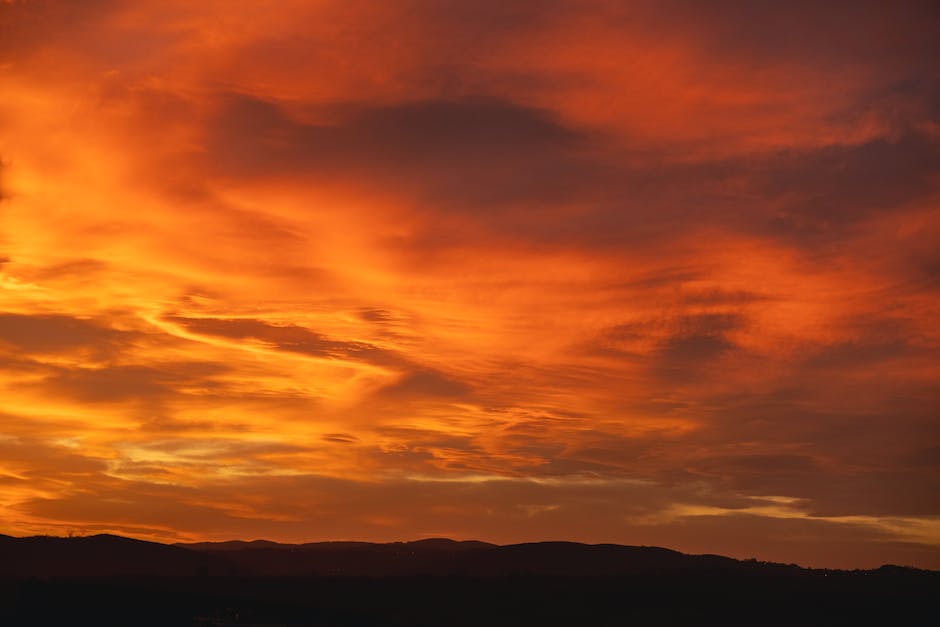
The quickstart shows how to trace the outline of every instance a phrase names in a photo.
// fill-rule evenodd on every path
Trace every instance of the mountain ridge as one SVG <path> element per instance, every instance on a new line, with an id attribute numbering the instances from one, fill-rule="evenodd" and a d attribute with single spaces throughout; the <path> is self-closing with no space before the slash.
<path id="1" fill-rule="evenodd" d="M 568 576 L 606 576 L 652 574 L 706 574 L 713 573 L 776 574 L 862 572 L 887 576 L 895 572 L 940 574 L 940 572 L 887 564 L 875 569 L 849 571 L 805 568 L 797 565 L 739 559 L 713 554 L 690 555 L 665 547 L 549 541 L 500 545 L 471 540 L 458 541 L 445 538 L 426 538 L 413 541 L 382 543 L 346 541 L 297 543 L 281 543 L 265 540 L 165 544 L 110 534 L 72 537 L 36 536 L 22 537 L 0 536 L 0 577 L 65 577 L 135 575 L 178 576 L 386 576 L 451 575 L 487 576 L 524 575 Z"/>

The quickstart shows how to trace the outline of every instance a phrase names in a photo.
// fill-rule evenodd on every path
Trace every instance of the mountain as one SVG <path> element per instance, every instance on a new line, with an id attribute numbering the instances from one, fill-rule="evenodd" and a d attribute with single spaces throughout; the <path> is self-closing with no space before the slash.
<path id="1" fill-rule="evenodd" d="M 717 572 L 754 569 L 754 564 L 720 556 L 702 555 L 695 556 L 657 547 L 636 547 L 607 544 L 591 545 L 568 542 L 542 542 L 500 546 L 476 541 L 457 541 L 440 538 L 395 543 L 327 542 L 284 544 L 264 540 L 195 543 L 168 545 L 103 534 L 94 536 L 66 538 L 43 536 L 19 538 L 0 536 L 0 576 L 194 575 L 199 574 L 257 576 L 335 575 L 350 576 L 460 575 L 491 576 L 518 574 L 555 575 L 610 575 L 646 573 Z M 761 564 L 763 568 L 786 568 L 781 566 Z"/>
<path id="2" fill-rule="evenodd" d="M 651 573 L 694 573 L 794 569 L 798 567 L 752 562 L 744 562 L 716 555 L 687 555 L 670 549 L 606 544 L 592 545 L 570 542 L 538 542 L 502 546 L 472 541 L 459 542 L 446 539 L 427 539 L 417 541 L 380 544 L 356 542 L 330 542 L 299 544 L 280 544 L 266 541 L 181 544 L 177 545 L 209 556 L 224 558 L 237 574 L 271 576 L 284 575 L 402 576 L 407 575 L 457 575 L 494 576 L 518 574 L 579 576 L 592 575 L 621 575 Z"/>
<path id="3" fill-rule="evenodd" d="M 228 564 L 212 555 L 189 550 L 184 548 L 101 533 L 93 536 L 67 538 L 44 536 L 17 538 L 6 536 L 0 538 L 0 576 L 33 577 L 66 576 L 156 575 L 173 576 L 188 576 L 205 573 L 221 573 L 229 569 Z"/>
<path id="4" fill-rule="evenodd" d="M 434 538 L 408 542 L 379 543 L 357 542 L 327 542 L 285 544 L 263 540 L 194 543 L 169 545 L 104 534 L 86 537 L 65 538 L 42 536 L 19 538 L 0 535 L 0 576 L 35 577 L 137 575 L 185 576 L 202 575 L 233 575 L 247 577 L 293 576 L 439 576 L 460 575 L 480 577 L 519 575 L 552 576 L 627 576 L 655 574 L 677 575 L 825 573 L 795 566 L 736 559 L 715 555 L 690 555 L 659 547 L 563 542 L 540 542 L 505 545 Z M 871 572 L 886 575 L 904 569 L 886 566 Z"/>
<path id="5" fill-rule="evenodd" d="M 167 545 L 108 535 L 71 538 L 0 536 L 0 625 L 76 625 L 157 627 L 231 625 L 366 627 L 494 626 L 539 625 L 543 627 L 701 624 L 787 626 L 793 625 L 940 624 L 940 611 L 936 603 L 940 573 L 895 566 L 863 571 L 818 570 L 710 555 L 688 555 L 664 548 L 563 542 L 540 542 L 500 546 L 483 543 L 433 539 L 397 543 L 333 542 L 286 544 L 264 541 Z"/>
<path id="6" fill-rule="evenodd" d="M 357 542 L 323 542 L 299 544 L 280 544 L 267 541 L 176 544 L 181 547 L 207 555 L 225 558 L 236 573 L 247 575 L 339 575 L 382 576 L 428 574 L 448 574 L 461 572 L 461 565 L 466 561 L 472 561 L 475 554 L 488 552 L 498 546 L 480 542 L 433 538 L 409 542 L 379 543 Z"/>

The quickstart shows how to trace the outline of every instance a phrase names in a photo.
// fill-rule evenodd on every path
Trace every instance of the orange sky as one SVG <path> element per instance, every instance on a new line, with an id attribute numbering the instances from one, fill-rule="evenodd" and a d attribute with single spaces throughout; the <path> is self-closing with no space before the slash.
<path id="1" fill-rule="evenodd" d="M 940 568 L 940 284 L 940 12 L 934 2 L 685 2 L 378 0 L 4 0 L 0 10 L 0 534 L 111 532 L 163 541 L 242 538 L 395 540 L 439 536 L 506 542 L 551 539 L 644 544 L 821 566 L 869 566 L 890 562 Z"/>

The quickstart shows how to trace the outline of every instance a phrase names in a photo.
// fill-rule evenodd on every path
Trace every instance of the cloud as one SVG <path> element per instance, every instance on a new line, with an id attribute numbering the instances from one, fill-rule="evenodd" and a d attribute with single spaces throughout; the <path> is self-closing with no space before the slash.
<path id="1" fill-rule="evenodd" d="M 845 227 L 861 221 L 876 211 L 894 211 L 935 192 L 936 186 L 931 173 L 940 167 L 940 140 L 909 132 L 897 139 L 879 139 L 856 146 L 830 147 L 807 153 L 782 156 L 767 165 L 764 173 L 756 173 L 760 194 L 769 199 L 777 197 L 789 198 L 766 225 L 782 235 L 815 241 L 820 237 L 831 238 L 843 236 Z"/>
<path id="2" fill-rule="evenodd" d="M 914 542 L 898 542 L 889 532 L 862 520 L 812 520 L 735 512 L 700 514 L 691 512 L 710 511 L 707 497 L 665 491 L 660 487 L 624 482 L 560 481 L 552 484 L 515 480 L 481 482 L 455 480 L 438 482 L 417 480 L 362 483 L 313 476 L 248 479 L 235 484 L 215 485 L 211 493 L 172 485 L 159 486 L 112 480 L 101 486 L 99 499 L 91 500 L 74 495 L 32 500 L 21 507 L 24 513 L 69 521 L 74 527 L 139 529 L 147 526 L 210 537 L 227 538 L 242 529 L 256 537 L 278 536 L 299 542 L 327 538 L 387 539 L 438 536 L 479 537 L 503 543 L 524 526 L 538 526 L 539 538 L 581 538 L 591 541 L 631 541 L 641 544 L 664 544 L 663 539 L 678 535 L 686 538 L 678 548 L 699 553 L 713 546 L 730 555 L 814 565 L 881 564 L 886 555 L 904 555 L 907 561 L 933 564 L 937 554 L 930 546 Z M 676 500 L 687 500 L 687 514 L 657 509 Z"/>
<path id="3" fill-rule="evenodd" d="M 278 104 L 248 95 L 232 94 L 225 97 L 210 124 L 207 154 L 211 168 L 228 177 L 289 176 L 328 181 L 337 177 L 373 187 L 400 189 L 407 193 L 416 193 L 439 209 L 462 209 L 485 213 L 512 202 L 546 202 L 560 194 L 569 195 L 572 184 L 584 188 L 578 179 L 590 176 L 588 164 L 576 154 L 584 138 L 561 123 L 550 112 L 494 98 L 414 101 L 381 106 L 353 103 L 319 114 L 328 120 L 320 124 L 292 119 Z"/>
<path id="4" fill-rule="evenodd" d="M 426 370 L 420 370 L 409 373 L 393 384 L 382 389 L 379 393 L 382 397 L 392 399 L 422 399 L 445 398 L 468 399 L 472 394 L 472 388 L 464 383 L 447 377 L 439 373 Z"/>
<path id="5" fill-rule="evenodd" d="M 17 473 L 29 482 L 29 486 L 33 488 L 49 487 L 41 484 L 42 480 L 58 480 L 94 476 L 107 469 L 106 460 L 82 454 L 69 446 L 34 437 L 0 439 L 0 452 L 4 461 L 3 469 Z"/>
<path id="6" fill-rule="evenodd" d="M 185 318 L 176 316 L 167 316 L 165 320 L 180 324 L 193 333 L 242 340 L 247 339 L 261 341 L 277 349 L 318 357 L 359 361 L 380 365 L 401 365 L 405 361 L 393 352 L 364 342 L 340 341 L 334 340 L 300 326 L 270 324 L 260 320 L 248 319 Z"/>
<path id="7" fill-rule="evenodd" d="M 91 320 L 51 314 L 37 315 L 2 313 L 0 317 L 0 341 L 28 353 L 62 352 L 77 349 L 93 349 L 101 351 L 113 351 L 137 338 L 136 333 L 114 329 Z"/>
<path id="8" fill-rule="evenodd" d="M 115 6 L 113 0 L 92 0 L 78 4 L 60 0 L 31 0 L 27 2 L 19 2 L 7 3 L 0 12 L 0 28 L 5 34 L 3 42 L 0 46 L 0 56 L 9 61 L 20 61 L 24 55 L 37 52 L 45 45 L 56 43 L 63 44 L 62 37 L 70 37 L 73 42 L 84 39 L 89 30 L 97 30 L 101 19 L 109 15 Z"/>
<path id="9" fill-rule="evenodd" d="M 108 402 L 115 401 L 157 399 L 183 394 L 183 388 L 196 383 L 204 387 L 212 387 L 212 378 L 228 370 L 223 364 L 211 363 L 181 362 L 155 364 L 151 366 L 130 365 L 122 366 L 118 365 L 99 367 L 49 368 L 43 381 L 31 385 L 36 389 L 59 395 L 64 395 L 83 402 Z"/>

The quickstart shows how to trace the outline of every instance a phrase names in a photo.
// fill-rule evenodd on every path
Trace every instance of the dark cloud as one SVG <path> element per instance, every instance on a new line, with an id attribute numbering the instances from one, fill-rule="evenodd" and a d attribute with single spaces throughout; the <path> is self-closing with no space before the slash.
<path id="1" fill-rule="evenodd" d="M 615 146 L 616 139 L 570 128 L 547 111 L 489 98 L 423 101 L 378 107 L 349 103 L 321 116 L 335 121 L 321 125 L 291 119 L 276 103 L 245 95 L 229 95 L 210 124 L 207 148 L 215 165 L 229 175 L 340 179 L 419 198 L 418 206 L 443 218 L 456 211 L 463 220 L 472 218 L 483 232 L 512 239 L 564 247 L 645 248 L 662 244 L 684 231 L 706 226 L 779 239 L 806 248 L 837 244 L 852 228 L 879 213 L 895 211 L 938 190 L 933 172 L 940 168 L 940 142 L 922 130 L 923 118 L 917 111 L 930 92 L 910 92 L 905 83 L 883 88 L 888 98 L 914 102 L 897 113 L 897 131 L 862 143 L 832 143 L 768 153 L 681 160 L 669 151 L 639 155 Z M 418 250 L 458 246 L 479 235 L 462 221 L 450 224 L 446 220 L 435 223 L 433 233 L 414 232 L 407 245 Z"/>
<path id="2" fill-rule="evenodd" d="M 208 149 L 213 165 L 232 176 L 264 176 L 347 177 L 362 184 L 390 186 L 419 193 L 438 209 L 467 208 L 485 212 L 492 202 L 502 203 L 510 199 L 547 199 L 567 191 L 576 177 L 586 177 L 591 170 L 579 161 L 575 154 L 584 137 L 558 122 L 550 112 L 492 98 L 422 101 L 377 107 L 353 103 L 329 115 L 340 120 L 330 125 L 308 124 L 291 119 L 275 103 L 244 95 L 231 95 L 224 99 L 219 113 L 210 125 Z"/>
<path id="3" fill-rule="evenodd" d="M 461 449 L 468 450 L 476 447 L 472 437 L 454 434 L 446 431 L 405 426 L 390 426 L 377 429 L 375 433 L 411 445 L 418 445 L 426 447 Z"/>
<path id="4" fill-rule="evenodd" d="M 869 470 L 856 472 L 837 472 L 812 480 L 811 476 L 803 478 L 806 483 L 801 487 L 790 492 L 808 499 L 805 506 L 812 515 L 826 517 L 845 515 L 899 516 L 934 517 L 940 515 L 940 482 L 935 473 L 902 468 Z"/>
<path id="5" fill-rule="evenodd" d="M 27 353 L 42 353 L 67 351 L 82 348 L 92 349 L 103 352 L 109 352 L 129 343 L 139 336 L 136 333 L 114 329 L 95 321 L 60 315 L 33 315 L 2 313 L 0 317 L 0 342 L 13 346 Z"/>
<path id="6" fill-rule="evenodd" d="M 936 392 L 888 379 L 882 373 L 858 382 L 856 373 L 846 375 L 840 367 L 831 376 L 822 371 L 805 370 L 796 363 L 798 374 L 788 373 L 786 380 L 793 386 L 766 393 L 746 389 L 704 401 L 710 408 L 696 436 L 671 450 L 670 462 L 657 466 L 664 469 L 678 462 L 697 480 L 709 482 L 717 492 L 736 491 L 752 495 L 777 495 L 801 499 L 800 509 L 828 516 L 862 515 L 871 516 L 934 516 L 940 507 L 936 474 L 921 458 L 912 457 L 912 442 L 923 442 L 922 451 L 940 436 L 933 416 L 939 406 Z M 819 398 L 821 389 L 839 401 Z"/>
<path id="7" fill-rule="evenodd" d="M 907 0 L 887 3 L 876 0 L 838 0 L 822 3 L 806 0 L 783 3 L 766 0 L 750 2 L 722 0 L 704 5 L 688 0 L 670 0 L 651 5 L 644 17 L 660 27 L 683 31 L 695 37 L 704 54 L 720 55 L 730 60 L 744 60 L 758 67 L 784 60 L 798 66 L 815 66 L 826 72 L 846 71 L 860 66 L 893 69 L 895 73 L 885 71 L 888 80 L 896 80 L 897 75 L 917 75 L 936 69 L 927 61 L 940 53 L 940 45 L 933 35 L 940 26 L 940 14 L 931 0 Z"/>
<path id="8" fill-rule="evenodd" d="M 394 319 L 394 316 L 388 310 L 369 308 L 367 309 L 363 309 L 359 311 L 359 317 L 365 321 L 377 323 L 385 323 Z"/>
<path id="9" fill-rule="evenodd" d="M 709 477 L 716 492 L 737 491 L 742 494 L 759 495 L 779 495 L 798 499 L 800 510 L 819 517 L 857 516 L 894 517 L 908 516 L 927 517 L 940 515 L 940 483 L 931 472 L 913 468 L 861 468 L 853 469 L 829 463 L 821 463 L 807 455 L 786 454 L 772 455 L 753 455 L 707 458 L 690 464 L 693 472 L 703 478 Z"/>
<path id="10" fill-rule="evenodd" d="M 455 434 L 442 431 L 401 425 L 377 428 L 375 434 L 380 437 L 381 445 L 363 447 L 358 453 L 371 461 L 379 468 L 395 467 L 404 472 L 410 472 L 418 474 L 436 473 L 443 469 L 460 472 L 485 472 L 500 468 L 498 460 L 490 458 L 475 437 Z"/>
<path id="11" fill-rule="evenodd" d="M 755 171 L 756 190 L 766 199 L 791 198 L 769 217 L 768 227 L 790 237 L 808 237 L 815 240 L 815 236 L 838 237 L 844 235 L 844 225 L 860 222 L 875 211 L 894 211 L 917 199 L 937 191 L 938 187 L 934 174 L 940 167 L 940 142 L 923 136 L 907 134 L 896 140 L 880 139 L 856 146 L 834 146 L 813 151 L 780 156 L 767 163 L 765 172 Z"/>
<path id="12" fill-rule="evenodd" d="M 472 395 L 472 388 L 465 383 L 431 370 L 420 370 L 410 372 L 394 383 L 378 391 L 378 396 L 389 399 L 432 399 L 443 398 L 466 399 Z"/>
<path id="13" fill-rule="evenodd" d="M 662 245 L 662 239 L 688 229 L 698 229 L 707 226 L 777 239 L 805 248 L 840 245 L 853 229 L 876 215 L 907 210 L 910 204 L 940 191 L 934 174 L 940 167 L 940 140 L 910 130 L 897 138 L 881 138 L 857 145 L 837 145 L 737 158 L 726 158 L 690 164 L 661 164 L 651 171 L 641 167 L 622 170 L 605 177 L 602 186 L 608 198 L 597 198 L 592 211 L 578 217 L 567 235 L 582 244 L 614 244 L 651 238 Z M 550 222 L 540 226 L 543 236 L 562 225 Z M 583 187 L 590 190 L 594 181 L 584 183 Z"/>
<path id="14" fill-rule="evenodd" d="M 877 368 L 887 361 L 918 357 L 928 357 L 931 353 L 928 349 L 913 344 L 909 338 L 890 338 L 864 337 L 856 340 L 814 347 L 803 364 L 807 369 L 825 369 L 847 371 L 863 363 L 869 368 Z"/>
<path id="15" fill-rule="evenodd" d="M 164 434 L 185 434 L 191 432 L 212 432 L 227 429 L 232 429 L 240 431 L 248 431 L 248 426 L 244 424 L 239 424 L 229 420 L 181 419 L 159 414 L 148 418 L 143 419 L 137 427 L 140 432 L 157 435 Z M 232 398 L 238 396 L 232 394 Z"/>
<path id="16" fill-rule="evenodd" d="M 607 432 L 584 425 L 569 425 L 565 428 L 553 429 L 534 420 L 505 426 L 500 433 L 495 445 L 500 454 L 514 460 L 514 470 L 533 476 L 544 477 L 582 476 L 593 477 L 637 477 L 644 476 L 642 457 L 657 447 L 656 438 L 629 438 L 612 431 Z M 528 462 L 519 462 L 520 457 Z"/>
<path id="17" fill-rule="evenodd" d="M 258 340 L 278 349 L 317 357 L 352 360 L 387 366 L 402 366 L 407 362 L 395 352 L 362 342 L 334 340 L 301 326 L 270 324 L 260 320 L 243 318 L 233 319 L 201 318 L 188 318 L 176 316 L 166 316 L 166 320 L 183 326 L 192 333 L 235 339 L 247 339 Z"/>
<path id="18" fill-rule="evenodd" d="M 399 162 L 417 165 L 406 173 L 399 164 L 373 170 L 353 161 L 336 163 L 354 180 L 370 185 L 398 186 L 407 178 L 410 193 L 420 196 L 422 205 L 443 218 L 458 211 L 461 222 L 436 221 L 432 231 L 414 233 L 402 247 L 417 253 L 472 245 L 482 235 L 555 248 L 656 251 L 683 234 L 707 227 L 721 232 L 775 240 L 809 254 L 838 250 L 864 223 L 882 216 L 917 209 L 917 203 L 940 192 L 934 173 L 940 168 L 940 142 L 927 135 L 909 130 L 894 138 L 881 138 L 855 145 L 847 144 L 797 149 L 774 153 L 677 162 L 666 152 L 642 162 L 628 156 L 549 146 L 532 146 L 532 157 L 511 156 L 514 166 L 501 165 L 502 155 L 481 156 L 472 163 L 454 163 L 459 151 L 420 163 L 403 156 Z M 932 247 L 919 244 L 914 263 L 930 277 L 934 265 Z M 465 219 L 473 220 L 477 230 L 466 230 Z M 394 171 L 396 182 L 383 178 Z M 599 138 L 595 148 L 610 139 Z"/>
<path id="19" fill-rule="evenodd" d="M 440 399 L 469 399 L 474 395 L 471 386 L 440 372 L 413 363 L 397 352 L 363 342 L 336 340 L 297 325 L 276 325 L 253 319 L 188 318 L 168 316 L 166 320 L 182 325 L 194 333 L 237 339 L 258 340 L 278 349 L 318 357 L 356 361 L 395 368 L 403 373 L 397 381 L 380 389 L 374 397 L 385 401 L 395 400 Z"/>
<path id="20" fill-rule="evenodd" d="M 23 269 L 18 269 L 17 274 L 27 279 L 43 282 L 47 282 L 65 279 L 74 279 L 90 281 L 108 271 L 110 267 L 108 263 L 98 260 L 85 258 L 72 260 L 47 266 L 33 270 Z"/>
<path id="21" fill-rule="evenodd" d="M 322 436 L 323 441 L 342 444 L 352 444 L 358 442 L 359 438 L 351 434 L 337 433 L 330 433 Z"/>
<path id="22" fill-rule="evenodd" d="M 228 530 L 234 532 L 238 525 L 239 517 L 231 515 L 220 503 L 198 503 L 199 491 L 178 486 L 163 486 L 151 483 L 101 479 L 94 485 L 89 485 L 83 490 L 54 498 L 30 500 L 20 506 L 21 510 L 31 514 L 59 520 L 69 520 L 74 524 L 91 523 L 104 523 L 129 527 L 189 529 L 195 531 Z M 95 498 L 88 498 L 91 493 Z"/>
<path id="23" fill-rule="evenodd" d="M 109 14 L 117 6 L 114 0 L 93 0 L 77 3 L 66 0 L 30 0 L 26 2 L 5 2 L 0 9 L 0 58 L 12 61 L 22 61 L 25 54 L 39 50 L 53 43 L 60 44 L 64 43 L 63 38 L 84 40 L 90 31 L 95 31 L 100 19 Z"/>
<path id="24" fill-rule="evenodd" d="M 715 306 L 740 306 L 772 299 L 768 295 L 749 290 L 712 288 L 706 289 L 683 290 L 681 299 L 684 303 L 690 305 Z"/>
<path id="25" fill-rule="evenodd" d="M 157 399 L 186 394 L 184 388 L 195 385 L 202 389 L 220 387 L 212 378 L 227 371 L 228 367 L 222 364 L 209 362 L 166 362 L 166 363 L 145 366 L 139 365 L 117 365 L 98 367 L 52 367 L 47 370 L 48 374 L 41 382 L 28 384 L 53 394 L 61 395 L 87 402 L 109 402 L 139 400 L 152 402 Z"/>
<path id="26" fill-rule="evenodd" d="M 940 288 L 940 226 L 926 226 L 916 230 L 898 244 L 905 250 L 907 267 L 903 269 L 905 277 L 910 277 L 911 286 L 915 288 Z"/>
<path id="27" fill-rule="evenodd" d="M 718 359 L 739 348 L 731 335 L 747 327 L 748 319 L 742 312 L 712 312 L 710 313 L 682 314 L 616 325 L 606 329 L 580 349 L 590 353 L 628 360 L 647 364 L 657 378 L 670 380 L 682 380 L 714 367 Z M 644 344 L 651 341 L 656 344 L 651 353 L 644 348 Z"/>
<path id="28" fill-rule="evenodd" d="M 62 444 L 56 444 L 48 438 L 29 437 L 19 438 L 0 438 L 0 459 L 3 459 L 7 469 L 15 470 L 34 485 L 43 485 L 46 480 L 56 481 L 85 476 L 93 476 L 107 470 L 107 460 L 88 455 Z"/>
<path id="29" fill-rule="evenodd" d="M 309 452 L 309 447 L 279 442 L 264 442 L 236 440 L 219 437 L 208 439 L 201 439 L 197 437 L 147 440 L 136 445 L 140 450 L 169 453 L 184 458 L 203 459 L 211 461 L 230 461 L 243 459 L 248 460 L 255 458 L 280 454 Z"/>
<path id="30" fill-rule="evenodd" d="M 701 368 L 710 365 L 712 361 L 736 346 L 722 334 L 713 334 L 696 334 L 676 335 L 662 342 L 659 347 L 658 356 L 661 368 L 668 371 L 673 371 L 678 368 L 687 367 Z"/>
<path id="31" fill-rule="evenodd" d="M 254 175 L 266 172 L 310 169 L 314 175 L 320 169 L 361 168 L 366 171 L 378 165 L 397 173 L 412 165 L 435 168 L 443 164 L 472 166 L 475 160 L 496 160 L 503 164 L 534 151 L 570 146 L 578 141 L 578 135 L 562 126 L 547 112 L 497 100 L 425 101 L 373 108 L 352 104 L 340 111 L 341 121 L 332 126 L 308 124 L 291 119 L 274 103 L 246 95 L 233 94 L 224 99 L 219 115 L 212 121 L 209 147 L 220 164 L 235 174 L 246 171 Z"/>

